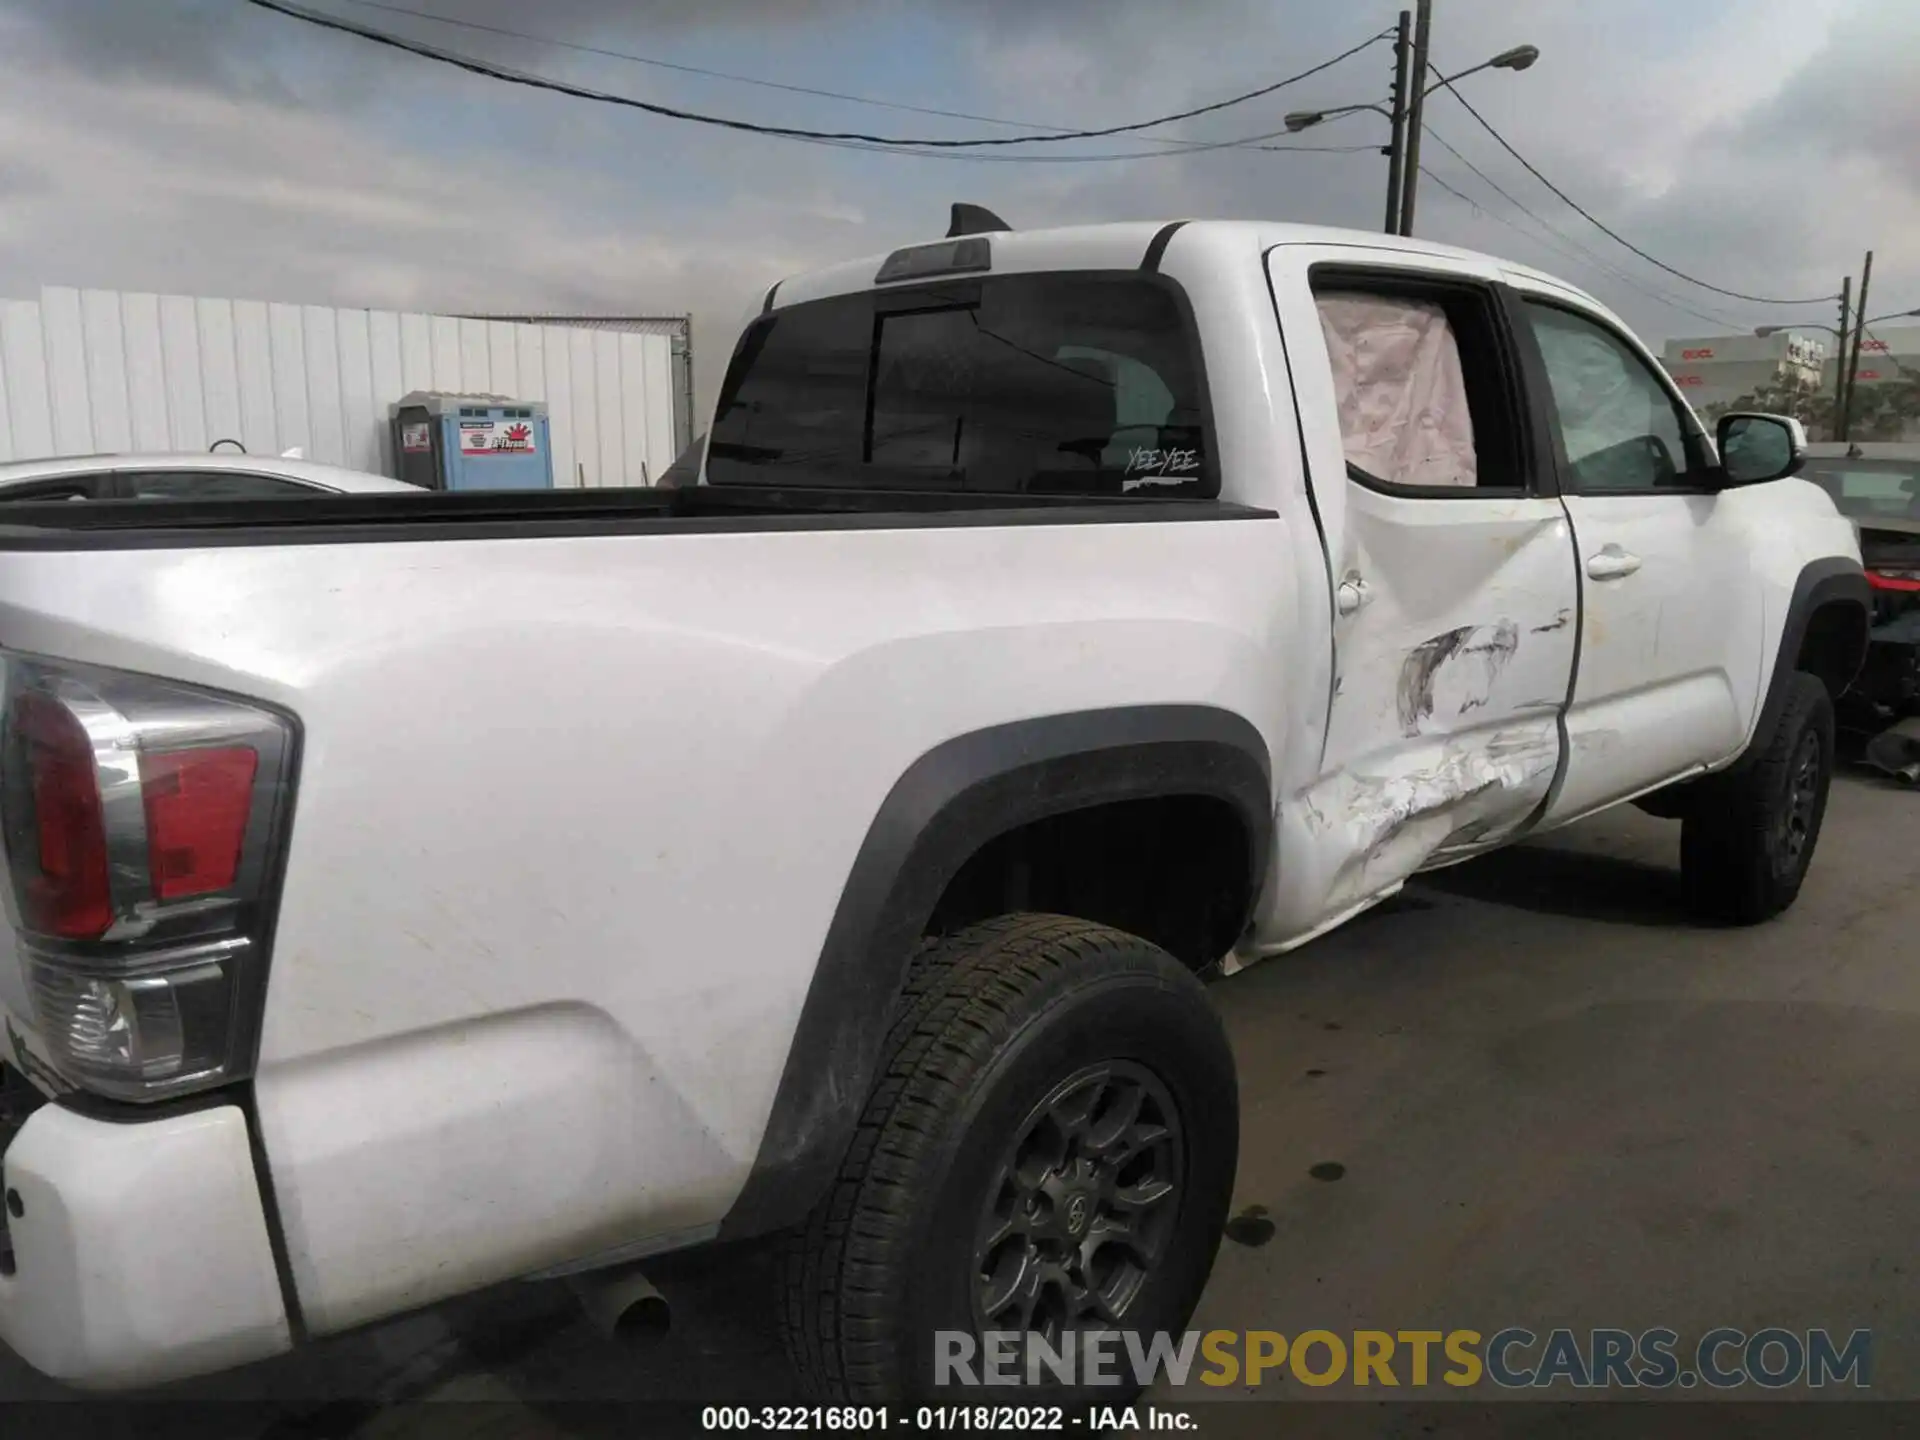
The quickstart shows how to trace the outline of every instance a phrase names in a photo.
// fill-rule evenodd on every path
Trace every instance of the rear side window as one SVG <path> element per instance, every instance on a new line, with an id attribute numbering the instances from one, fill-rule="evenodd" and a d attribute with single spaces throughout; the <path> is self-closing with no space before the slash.
<path id="1" fill-rule="evenodd" d="M 1349 466 L 1378 481 L 1407 486 L 1476 486 L 1477 462 L 1473 419 L 1458 342 L 1444 306 L 1432 300 L 1368 295 L 1363 292 L 1322 291 L 1315 297 L 1334 377 L 1345 456 Z"/>
<path id="2" fill-rule="evenodd" d="M 796 305 L 755 322 L 743 338 L 725 383 L 706 459 L 711 483 L 1173 498 L 1213 497 L 1219 493 L 1197 346 L 1184 300 L 1167 280 L 1149 275 L 1047 273 L 998 277 L 921 289 L 863 293 Z"/>
<path id="3" fill-rule="evenodd" d="M 1520 407 L 1515 365 L 1495 290 L 1467 277 L 1431 276 L 1390 269 L 1316 265 L 1310 277 L 1330 370 L 1348 478 L 1377 491 L 1430 499 L 1471 498 L 1528 493 L 1535 470 Z"/>

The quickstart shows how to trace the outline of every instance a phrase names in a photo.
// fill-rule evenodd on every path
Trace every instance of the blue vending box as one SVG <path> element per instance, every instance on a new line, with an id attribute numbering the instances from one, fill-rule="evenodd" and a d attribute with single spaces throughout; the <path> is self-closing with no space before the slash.
<path id="1" fill-rule="evenodd" d="M 515 400 L 499 396 L 413 392 L 394 405 L 391 414 L 399 478 L 428 488 L 458 491 L 536 490 L 553 488 L 548 415 L 544 403 Z"/>

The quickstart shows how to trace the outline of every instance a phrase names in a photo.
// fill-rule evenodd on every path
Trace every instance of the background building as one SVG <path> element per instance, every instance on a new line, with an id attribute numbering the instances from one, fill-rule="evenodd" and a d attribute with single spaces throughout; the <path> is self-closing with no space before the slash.
<path id="1" fill-rule="evenodd" d="M 1837 339 L 1829 330 L 1789 328 L 1767 335 L 1727 335 L 1680 338 L 1667 342 L 1661 360 L 1697 409 L 1708 419 L 1737 404 L 1793 413 L 1803 420 L 1814 439 L 1832 439 L 1834 402 L 1841 362 Z M 1851 412 L 1850 439 L 1885 442 L 1920 439 L 1920 326 L 1880 326 L 1863 338 Z"/>
<path id="2" fill-rule="evenodd" d="M 1867 387 L 1920 380 L 1920 326 L 1907 325 L 1899 327 L 1875 326 L 1871 334 L 1862 339 L 1860 364 L 1855 380 L 1864 396 Z M 1830 392 L 1835 384 L 1838 367 L 1838 357 L 1831 357 L 1823 367 L 1823 383 Z"/>
<path id="3" fill-rule="evenodd" d="M 1829 356 L 1830 337 L 1817 330 L 1779 332 L 1763 337 L 1750 334 L 1679 338 L 1668 341 L 1661 355 L 1662 362 L 1687 395 L 1694 408 L 1701 411 L 1785 382 L 1817 387 Z"/>
<path id="4" fill-rule="evenodd" d="M 690 423 L 686 319 L 528 317 L 524 321 L 111 291 L 47 287 L 35 301 L 0 300 L 0 461 L 102 453 L 204 450 L 221 441 L 238 442 L 248 453 L 276 455 L 297 448 L 308 459 L 397 476 L 389 407 L 412 391 L 496 396 L 546 405 L 553 483 L 564 488 L 651 485 L 684 448 Z"/>
<path id="5" fill-rule="evenodd" d="M 574 329 L 607 330 L 667 337 L 670 344 L 675 386 L 673 450 L 677 457 L 691 442 L 696 427 L 691 316 L 493 315 L 480 318 Z"/>

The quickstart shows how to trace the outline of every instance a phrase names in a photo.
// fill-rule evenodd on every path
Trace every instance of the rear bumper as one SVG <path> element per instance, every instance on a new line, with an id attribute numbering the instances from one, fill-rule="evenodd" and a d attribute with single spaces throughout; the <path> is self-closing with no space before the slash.
<path id="1" fill-rule="evenodd" d="M 84 1389 L 124 1389 L 222 1370 L 289 1349 L 290 1334 L 242 1112 L 234 1105 L 130 1123 L 106 1123 L 48 1104 L 31 1113 L 1 1159 L 13 1273 L 0 1275 L 0 1339 L 38 1371 Z"/>

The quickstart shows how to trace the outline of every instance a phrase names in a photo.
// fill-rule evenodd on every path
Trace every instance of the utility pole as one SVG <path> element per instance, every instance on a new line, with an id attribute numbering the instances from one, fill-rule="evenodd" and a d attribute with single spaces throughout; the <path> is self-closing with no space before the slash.
<path id="1" fill-rule="evenodd" d="M 1407 129 L 1409 73 L 1411 61 L 1411 13 L 1403 9 L 1398 16 L 1391 104 L 1391 139 L 1389 151 L 1389 170 L 1384 231 L 1388 234 L 1400 234 L 1401 204 L 1404 188 Z"/>
<path id="2" fill-rule="evenodd" d="M 1841 431 L 1840 440 L 1851 441 L 1851 423 L 1855 400 L 1873 258 L 1873 253 L 1870 249 L 1865 256 L 1859 294 L 1855 310 L 1855 319 L 1849 360 L 1847 367 L 1846 394 L 1840 419 Z"/>
<path id="3" fill-rule="evenodd" d="M 1400 206 L 1398 234 L 1412 236 L 1424 108 L 1424 96 L 1428 83 L 1432 0 L 1417 0 L 1413 47 L 1412 72 L 1409 88 L 1403 163 L 1404 185 Z"/>
<path id="4" fill-rule="evenodd" d="M 1845 439 L 1842 412 L 1845 405 L 1847 389 L 1847 358 L 1850 318 L 1851 276 L 1844 276 L 1841 290 L 1836 352 L 1836 383 L 1833 416 L 1830 427 L 1831 439 L 1836 442 Z"/>

